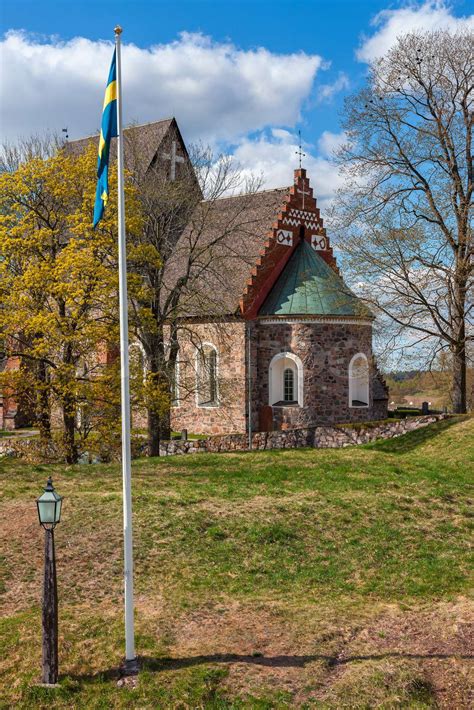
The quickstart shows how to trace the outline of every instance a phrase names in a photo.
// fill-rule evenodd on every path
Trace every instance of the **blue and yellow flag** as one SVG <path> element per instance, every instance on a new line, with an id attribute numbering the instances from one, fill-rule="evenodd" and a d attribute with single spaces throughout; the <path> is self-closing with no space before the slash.
<path id="1" fill-rule="evenodd" d="M 117 119 L 117 93 L 116 70 L 116 52 L 114 51 L 104 98 L 101 129 L 98 152 L 97 176 L 98 178 L 94 210 L 93 225 L 95 227 L 103 216 L 104 208 L 108 199 L 108 169 L 111 138 L 118 136 Z"/>

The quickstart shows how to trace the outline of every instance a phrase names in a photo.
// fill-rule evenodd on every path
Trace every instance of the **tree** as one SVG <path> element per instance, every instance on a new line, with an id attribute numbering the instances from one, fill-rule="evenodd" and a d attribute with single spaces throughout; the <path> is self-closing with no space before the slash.
<path id="1" fill-rule="evenodd" d="M 95 189 L 96 152 L 92 147 L 79 157 L 71 157 L 61 150 L 46 158 L 32 156 L 0 174 L 0 300 L 0 332 L 4 339 L 7 356 L 19 356 L 23 364 L 23 376 L 16 375 L 5 383 L 19 392 L 19 384 L 36 393 L 35 414 L 43 436 L 49 437 L 51 428 L 50 415 L 59 406 L 67 462 L 74 462 L 77 458 L 76 433 L 80 427 L 87 436 L 91 428 L 84 422 L 91 419 L 91 411 L 97 406 L 104 413 L 103 391 L 114 392 L 109 381 L 112 373 L 106 353 L 113 352 L 117 342 L 116 210 L 109 210 L 97 229 L 93 231 L 91 218 Z M 128 229 L 130 233 L 142 227 L 133 186 L 127 185 Z M 116 193 L 116 178 L 111 175 L 111 201 Z M 95 422 L 105 427 L 106 423 L 103 416 Z M 82 411 L 82 422 L 77 422 Z"/>
<path id="2" fill-rule="evenodd" d="M 243 228 L 252 229 L 247 210 L 260 184 L 254 179 L 244 183 L 241 174 L 229 158 L 222 156 L 216 158 L 208 148 L 196 145 L 191 151 L 191 161 L 182 167 L 176 180 L 170 182 L 158 162 L 152 164 L 143 175 L 135 171 L 133 178 L 137 187 L 144 226 L 142 231 L 128 236 L 129 287 L 131 306 L 130 322 L 145 356 L 145 373 L 141 399 L 147 410 L 149 455 L 159 455 L 160 438 L 169 438 L 170 424 L 170 409 L 173 399 L 180 334 L 192 338 L 199 349 L 200 345 L 193 329 L 186 324 L 185 317 L 191 314 L 208 313 L 223 314 L 223 305 L 214 302 L 195 285 L 204 272 L 209 279 L 218 278 L 221 259 L 218 253 L 220 247 L 232 231 Z M 242 189 L 246 196 L 224 220 L 216 221 L 217 203 L 220 197 Z M 134 144 L 132 131 L 127 146 L 128 155 L 134 155 L 133 165 L 141 165 L 139 143 Z M 195 396 L 194 388 L 186 391 L 184 379 L 180 384 L 180 398 Z"/>
<path id="3" fill-rule="evenodd" d="M 471 215 L 473 191 L 473 168 L 472 145 L 474 69 L 473 34 L 468 31 L 451 34 L 445 30 L 427 33 L 412 33 L 399 38 L 387 55 L 375 61 L 370 69 L 367 84 L 360 92 L 346 101 L 344 126 L 348 139 L 339 152 L 338 159 L 348 180 L 339 196 L 337 225 L 340 235 L 340 247 L 344 249 L 367 302 L 394 327 L 392 342 L 414 345 L 429 344 L 432 360 L 441 348 L 450 352 L 452 405 L 455 412 L 466 412 L 466 366 L 468 347 L 474 336 L 472 327 L 473 243 Z"/>

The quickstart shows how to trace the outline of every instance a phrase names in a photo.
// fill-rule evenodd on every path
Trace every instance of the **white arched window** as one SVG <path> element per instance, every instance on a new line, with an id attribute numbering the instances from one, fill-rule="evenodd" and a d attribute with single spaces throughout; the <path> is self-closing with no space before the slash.
<path id="1" fill-rule="evenodd" d="M 180 399 L 179 378 L 180 372 L 179 361 L 176 359 L 173 371 L 171 375 L 170 389 L 171 399 L 171 405 L 174 407 L 178 407 L 180 404 Z"/>
<path id="2" fill-rule="evenodd" d="M 203 407 L 218 406 L 218 386 L 217 373 L 218 363 L 217 350 L 214 345 L 205 342 L 197 352 L 196 357 L 196 387 L 197 405 Z"/>
<path id="3" fill-rule="evenodd" d="M 349 365 L 349 407 L 369 407 L 369 367 L 366 355 L 361 352 L 353 356 Z"/>
<path id="4" fill-rule="evenodd" d="M 269 405 L 282 406 L 293 404 L 303 406 L 303 366 L 300 358 L 292 353 L 287 352 L 277 354 L 272 360 L 269 367 Z"/>
<path id="5" fill-rule="evenodd" d="M 180 381 L 179 343 L 177 349 L 177 353 L 174 354 L 175 358 L 174 366 L 171 368 L 170 364 L 171 352 L 171 343 L 167 340 L 164 344 L 164 350 L 168 368 L 168 375 L 171 399 L 171 406 L 176 407 L 180 406 Z"/>

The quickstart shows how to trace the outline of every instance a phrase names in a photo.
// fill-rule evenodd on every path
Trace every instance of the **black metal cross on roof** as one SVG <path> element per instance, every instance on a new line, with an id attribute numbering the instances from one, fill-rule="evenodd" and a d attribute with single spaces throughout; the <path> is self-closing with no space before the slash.
<path id="1" fill-rule="evenodd" d="M 302 157 L 306 157 L 306 153 L 302 152 L 301 132 L 301 131 L 299 129 L 298 133 L 299 137 L 299 150 L 294 152 L 299 156 L 299 169 L 303 168 L 302 167 Z"/>

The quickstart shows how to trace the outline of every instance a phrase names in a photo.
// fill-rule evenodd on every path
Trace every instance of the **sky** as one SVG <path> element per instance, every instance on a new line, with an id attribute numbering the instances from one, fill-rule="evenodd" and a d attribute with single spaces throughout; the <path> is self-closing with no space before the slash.
<path id="1" fill-rule="evenodd" d="M 113 29 L 116 24 L 123 26 L 123 98 L 125 122 L 143 123 L 175 116 L 186 142 L 201 141 L 233 156 L 245 174 L 261 175 L 266 188 L 288 185 L 297 166 L 298 130 L 302 134 L 305 165 L 322 207 L 333 199 L 341 179 L 331 162 L 331 153 L 344 139 L 341 123 L 344 99 L 363 86 L 370 62 L 387 51 L 399 35 L 412 30 L 474 26 L 470 3 L 464 0 L 441 1 L 319 0 L 166 0 L 74 0 L 0 0 L 0 140 L 14 142 L 20 138 L 47 131 L 60 134 L 66 126 L 70 140 L 98 132 L 103 95 L 113 49 Z"/>

